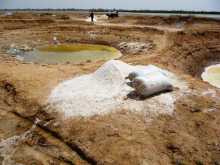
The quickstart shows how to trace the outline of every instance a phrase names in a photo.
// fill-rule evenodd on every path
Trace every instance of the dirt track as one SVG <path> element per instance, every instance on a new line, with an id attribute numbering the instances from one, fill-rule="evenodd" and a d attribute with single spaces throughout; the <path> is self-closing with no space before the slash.
<path id="1" fill-rule="evenodd" d="M 24 164 L 130 164 L 193 164 L 216 165 L 220 164 L 220 109 L 219 90 L 201 81 L 200 74 L 205 66 L 219 61 L 220 55 L 220 21 L 198 18 L 185 18 L 173 17 L 167 18 L 159 17 L 127 16 L 94 24 L 89 23 L 84 21 L 86 15 L 74 14 L 41 15 L 34 13 L 19 13 L 12 16 L 0 16 L 0 121 L 0 156 L 2 162 L 8 165 L 17 163 Z M 152 43 L 152 48 L 147 51 L 141 50 L 134 54 L 125 50 L 121 50 L 123 54 L 120 60 L 134 64 L 154 64 L 171 71 L 187 82 L 189 89 L 175 103 L 174 116 L 165 115 L 156 117 L 149 121 L 146 116 L 124 110 L 107 115 L 88 118 L 76 118 L 63 121 L 57 114 L 49 113 L 44 105 L 52 89 L 60 82 L 78 75 L 94 72 L 104 61 L 75 64 L 70 63 L 53 65 L 39 64 L 30 64 L 19 61 L 12 57 L 8 56 L 6 52 L 11 44 L 19 45 L 26 44 L 33 48 L 50 43 L 53 36 L 57 36 L 61 43 L 96 43 L 110 45 L 119 49 L 120 42 L 131 42 Z M 14 146 L 5 142 L 15 136 L 21 136 Z M 37 127 L 27 133 L 34 123 L 39 120 Z"/>

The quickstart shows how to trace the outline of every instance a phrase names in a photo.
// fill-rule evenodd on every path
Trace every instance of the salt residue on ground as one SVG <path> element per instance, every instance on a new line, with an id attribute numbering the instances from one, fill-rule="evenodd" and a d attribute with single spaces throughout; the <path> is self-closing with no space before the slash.
<path id="1" fill-rule="evenodd" d="M 103 65 L 95 72 L 91 74 L 78 77 L 63 82 L 56 87 L 52 92 L 48 99 L 48 103 L 50 108 L 54 109 L 59 112 L 63 113 L 65 117 L 88 117 L 96 115 L 102 115 L 118 110 L 128 110 L 134 112 L 143 112 L 149 116 L 163 113 L 172 114 L 174 108 L 175 96 L 174 92 L 166 93 L 153 97 L 143 100 L 136 100 L 131 98 L 127 98 L 128 94 L 134 90 L 126 84 L 125 78 L 130 72 L 135 71 L 141 69 L 148 71 L 159 71 L 166 75 L 174 86 L 181 88 L 182 86 L 175 82 L 178 82 L 174 75 L 166 71 L 152 65 L 144 66 L 135 66 L 129 65 L 123 62 L 115 60 L 111 60 Z"/>
<path id="2" fill-rule="evenodd" d="M 215 64 L 217 65 L 212 65 L 208 67 L 206 67 L 204 72 L 203 72 L 201 76 L 203 80 L 218 88 L 220 88 L 220 64 Z"/>
<path id="3" fill-rule="evenodd" d="M 0 143 L 0 154 L 2 158 L 1 165 L 23 165 L 17 163 L 13 160 L 14 154 L 18 148 L 21 144 L 25 143 L 25 142 L 29 135 L 33 134 L 31 133 L 36 129 L 37 123 L 40 121 L 37 119 L 30 129 L 25 132 L 22 134 L 17 136 L 13 136 L 9 138 L 5 139 L 2 139 Z"/>
<path id="4" fill-rule="evenodd" d="M 104 21 L 108 19 L 108 16 L 106 15 L 96 15 L 94 18 L 94 22 L 100 22 Z M 91 18 L 89 17 L 87 17 L 85 21 L 87 22 L 91 22 Z"/>
<path id="5" fill-rule="evenodd" d="M 119 44 L 118 45 L 121 51 L 123 51 L 133 54 L 141 53 L 142 52 L 146 52 L 152 49 L 153 47 L 153 46 L 152 42 L 145 42 L 147 43 L 139 42 L 122 42 Z"/>
<path id="6" fill-rule="evenodd" d="M 88 22 L 92 22 L 91 19 L 91 17 L 87 17 L 85 21 Z M 96 22 L 97 22 L 97 18 L 95 16 L 93 21 Z"/>

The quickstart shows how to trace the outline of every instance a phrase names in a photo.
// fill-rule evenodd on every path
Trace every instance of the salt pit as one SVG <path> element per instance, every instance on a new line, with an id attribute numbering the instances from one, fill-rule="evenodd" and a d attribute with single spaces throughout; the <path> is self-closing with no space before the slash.
<path id="1" fill-rule="evenodd" d="M 121 52 L 116 49 L 115 48 L 103 45 L 83 44 L 70 44 L 72 45 L 64 44 L 58 45 L 60 44 L 56 45 L 51 45 L 35 49 L 32 51 L 19 51 L 19 53 L 16 53 L 17 58 L 24 61 L 29 62 L 33 62 L 50 64 L 63 63 L 69 62 L 73 63 L 77 63 L 89 61 L 108 60 L 117 58 L 121 56 Z"/>
<path id="2" fill-rule="evenodd" d="M 203 80 L 218 88 L 220 88 L 220 64 L 216 64 L 218 65 L 213 65 L 206 68 L 205 69 L 205 70 L 202 74 L 201 76 Z"/>
<path id="3" fill-rule="evenodd" d="M 66 117 L 88 117 L 96 115 L 104 115 L 112 112 L 118 110 L 128 110 L 134 112 L 142 112 L 149 116 L 166 113 L 167 114 L 172 114 L 174 107 L 175 98 L 176 98 L 175 92 L 169 93 L 164 93 L 148 99 L 142 100 L 137 100 L 126 97 L 134 90 L 126 84 L 125 78 L 130 72 L 138 70 L 145 70 L 148 72 L 160 72 L 165 75 L 166 75 L 170 82 L 174 87 L 182 88 L 176 77 L 171 73 L 167 71 L 152 65 L 144 66 L 133 66 L 117 60 L 112 60 L 107 62 L 102 66 L 94 73 L 73 78 L 73 79 L 65 81 L 58 85 L 52 92 L 48 99 L 48 107 L 57 111 L 61 113 Z"/>

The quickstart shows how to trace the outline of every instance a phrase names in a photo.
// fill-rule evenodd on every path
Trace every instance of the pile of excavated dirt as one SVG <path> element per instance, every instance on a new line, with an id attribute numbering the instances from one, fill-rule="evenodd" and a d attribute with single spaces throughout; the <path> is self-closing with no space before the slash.
<path id="1" fill-rule="evenodd" d="M 173 42 L 161 52 L 163 54 L 163 58 L 159 57 L 159 55 L 157 60 L 173 70 L 177 70 L 190 75 L 194 77 L 201 78 L 201 75 L 207 66 L 214 64 L 218 64 L 220 61 L 220 46 L 219 41 L 220 35 L 219 31 L 220 29 L 220 25 L 210 25 L 196 24 L 187 30 L 181 32 L 175 33 L 168 37 L 168 40 Z"/>
<path id="2" fill-rule="evenodd" d="M 157 96 L 143 100 L 130 99 L 128 95 L 132 93 L 133 89 L 126 84 L 125 78 L 130 72 L 138 70 L 142 70 L 147 73 L 152 72 L 160 72 L 164 74 L 175 87 L 184 88 L 186 87 L 177 83 L 177 78 L 172 74 L 165 70 L 163 70 L 152 65 L 146 66 L 135 66 L 129 65 L 121 61 L 112 60 L 106 63 L 95 72 L 91 74 L 78 77 L 65 81 L 60 84 L 54 89 L 49 97 L 48 101 L 53 110 L 54 109 L 60 112 L 64 113 L 65 117 L 81 117 L 88 117 L 96 115 L 104 115 L 113 111 L 124 109 L 134 112 L 141 112 L 148 113 L 149 116 L 161 114 L 163 113 L 172 114 L 175 100 L 177 96 L 175 92 L 161 94 Z"/>

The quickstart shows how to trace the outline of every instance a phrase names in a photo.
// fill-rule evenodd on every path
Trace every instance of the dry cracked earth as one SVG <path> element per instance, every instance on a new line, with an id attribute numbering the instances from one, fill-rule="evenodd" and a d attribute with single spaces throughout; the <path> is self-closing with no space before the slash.
<path id="1" fill-rule="evenodd" d="M 94 165 L 98 164 L 111 165 L 167 165 L 171 164 L 180 165 L 220 165 L 220 93 L 218 89 L 201 80 L 200 75 L 205 67 L 220 60 L 220 21 L 214 19 L 172 16 L 168 17 L 150 16 L 124 16 L 111 20 L 101 20 L 93 24 L 86 22 L 86 14 L 68 13 L 57 13 L 53 14 L 47 13 L 16 13 L 10 16 L 0 15 L 0 161 L 2 165 L 63 165 L 74 164 L 78 165 L 89 164 Z M 22 62 L 7 54 L 8 50 L 12 44 L 19 46 L 26 45 L 33 48 L 49 44 L 53 36 L 57 36 L 61 43 L 89 43 L 109 45 L 119 49 L 124 55 L 119 59 L 130 64 L 153 64 L 174 73 L 188 85 L 185 91 L 174 90 L 180 94 L 175 100 L 172 115 L 158 115 L 150 117 L 141 113 L 130 112 L 124 109 L 105 115 L 88 117 L 66 118 L 47 107 L 46 102 L 52 90 L 62 81 L 81 75 L 94 72 L 105 61 L 79 63 L 53 64 L 55 65 Z M 135 47 L 136 50 L 120 46 L 127 43 L 145 43 L 151 47 Z M 162 108 L 158 104 L 155 108 Z"/>

